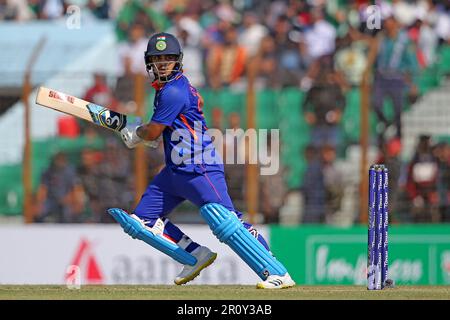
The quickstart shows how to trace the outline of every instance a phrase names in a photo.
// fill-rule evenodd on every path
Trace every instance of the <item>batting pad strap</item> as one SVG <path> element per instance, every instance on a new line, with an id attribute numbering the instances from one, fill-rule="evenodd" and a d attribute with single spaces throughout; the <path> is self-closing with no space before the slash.
<path id="1" fill-rule="evenodd" d="M 193 265 L 198 261 L 194 256 L 183 249 L 173 242 L 167 239 L 160 233 L 152 232 L 150 228 L 144 225 L 142 221 L 136 215 L 130 215 L 122 209 L 116 208 L 108 209 L 108 213 L 112 215 L 117 222 L 121 225 L 125 232 L 133 238 L 136 238 L 145 242 L 151 246 L 171 257 L 182 264 Z"/>
<path id="2" fill-rule="evenodd" d="M 222 242 L 230 246 L 235 253 L 239 255 L 250 268 L 264 281 L 270 275 L 285 275 L 287 272 L 286 268 L 269 253 L 266 249 L 244 226 L 234 213 L 230 211 L 220 204 L 210 203 L 200 207 L 201 214 L 208 224 L 216 237 Z"/>

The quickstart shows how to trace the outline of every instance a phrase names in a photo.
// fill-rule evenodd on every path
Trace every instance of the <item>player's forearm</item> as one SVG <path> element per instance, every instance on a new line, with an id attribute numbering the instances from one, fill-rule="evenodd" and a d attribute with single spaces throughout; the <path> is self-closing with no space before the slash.
<path id="1" fill-rule="evenodd" d="M 137 136 L 144 140 L 152 140 L 151 138 L 152 136 L 151 131 L 148 124 L 144 125 L 142 125 L 136 129 L 136 132 Z"/>
<path id="2" fill-rule="evenodd" d="M 161 134 L 165 127 L 164 125 L 158 124 L 151 122 L 152 123 L 145 124 L 137 128 L 136 133 L 141 139 L 149 141 L 153 141 L 157 139 Z"/>

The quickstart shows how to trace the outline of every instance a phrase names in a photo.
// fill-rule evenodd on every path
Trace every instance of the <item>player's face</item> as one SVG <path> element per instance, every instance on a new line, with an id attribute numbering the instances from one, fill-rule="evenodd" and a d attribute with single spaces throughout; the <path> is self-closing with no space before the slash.
<path id="1" fill-rule="evenodd" d="M 174 70 L 178 60 L 178 56 L 176 55 L 161 55 L 159 56 L 155 56 L 151 57 L 151 63 L 154 64 L 155 71 L 158 73 L 159 77 L 168 77 Z"/>

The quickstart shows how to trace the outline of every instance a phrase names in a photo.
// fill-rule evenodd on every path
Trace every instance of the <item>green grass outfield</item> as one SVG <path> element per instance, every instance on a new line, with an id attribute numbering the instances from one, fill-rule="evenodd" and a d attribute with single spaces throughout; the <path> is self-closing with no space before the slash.
<path id="1" fill-rule="evenodd" d="M 265 290 L 257 289 L 253 286 L 219 285 L 189 285 L 185 286 L 165 285 L 108 285 L 91 285 L 81 286 L 81 289 L 69 289 L 64 286 L 40 285 L 0 285 L 0 300 L 11 299 L 17 300 L 28 299 L 48 300 L 105 299 L 127 299 L 140 300 L 144 299 L 169 300 L 265 300 L 325 300 L 329 299 L 338 300 L 375 300 L 379 299 L 386 300 L 450 300 L 450 286 L 399 286 L 395 288 L 376 291 L 369 291 L 363 286 L 298 286 L 289 289 L 275 290 Z"/>

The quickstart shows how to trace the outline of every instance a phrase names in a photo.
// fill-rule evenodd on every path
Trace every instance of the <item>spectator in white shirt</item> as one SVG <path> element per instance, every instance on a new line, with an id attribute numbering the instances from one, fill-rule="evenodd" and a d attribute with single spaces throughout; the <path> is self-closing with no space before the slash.
<path id="1" fill-rule="evenodd" d="M 46 0 L 44 5 L 43 8 L 43 16 L 47 19 L 56 19 L 61 17 L 64 15 L 65 5 L 64 0 Z"/>
<path id="2" fill-rule="evenodd" d="M 255 13 L 251 12 L 245 12 L 243 19 L 243 31 L 240 33 L 238 41 L 247 50 L 249 57 L 255 56 L 260 46 L 261 40 L 269 33 L 266 27 L 259 23 L 258 17 Z"/>
<path id="3" fill-rule="evenodd" d="M 328 22 L 324 18 L 323 13 L 321 9 L 313 9 L 311 13 L 312 24 L 311 28 L 306 31 L 304 37 L 304 41 L 307 47 L 307 52 L 311 61 L 311 62 L 325 55 L 330 54 L 334 52 L 335 46 L 336 31 L 334 27 Z"/>
<path id="4" fill-rule="evenodd" d="M 133 75 L 141 73 L 142 74 L 147 75 L 143 58 L 143 54 L 147 48 L 148 39 L 145 35 L 145 31 L 144 27 L 140 24 L 134 24 L 131 28 L 129 32 L 129 41 L 120 45 L 118 51 L 120 61 L 119 66 L 119 77 L 128 74 Z"/>
<path id="5" fill-rule="evenodd" d="M 126 42 L 119 45 L 118 52 L 119 63 L 118 64 L 118 77 L 115 91 L 118 99 L 124 105 L 128 112 L 134 112 L 135 105 L 134 100 L 134 90 L 135 76 L 139 74 L 146 76 L 147 72 L 145 68 L 144 57 L 144 53 L 147 48 L 147 44 L 148 40 L 145 36 L 145 30 L 143 25 L 135 23 L 131 28 L 129 32 L 129 40 Z"/>
<path id="6" fill-rule="evenodd" d="M 191 17 L 185 15 L 181 15 L 175 18 L 175 25 L 167 30 L 168 33 L 177 35 L 178 39 L 180 40 L 183 51 L 183 57 L 184 61 L 189 61 L 189 65 L 183 67 L 183 71 L 190 80 L 191 84 L 196 87 L 201 87 L 205 85 L 205 79 L 203 71 L 203 54 L 201 46 L 201 41 L 203 34 L 203 30 L 198 21 Z"/>

